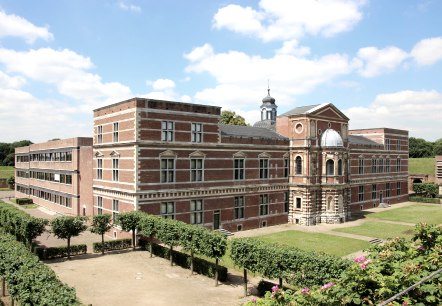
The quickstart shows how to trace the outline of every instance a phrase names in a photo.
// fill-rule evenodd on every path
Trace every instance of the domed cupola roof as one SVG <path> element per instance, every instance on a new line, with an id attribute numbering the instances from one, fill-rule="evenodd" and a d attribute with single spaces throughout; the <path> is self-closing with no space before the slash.
<path id="1" fill-rule="evenodd" d="M 324 147 L 343 147 L 343 142 L 342 138 L 339 134 L 339 133 L 334 130 L 330 128 L 323 132 L 323 133 L 321 137 L 321 146 Z"/>
<path id="2" fill-rule="evenodd" d="M 274 98 L 270 96 L 270 87 L 268 90 L 268 95 L 262 99 L 263 104 L 275 104 L 275 100 Z"/>

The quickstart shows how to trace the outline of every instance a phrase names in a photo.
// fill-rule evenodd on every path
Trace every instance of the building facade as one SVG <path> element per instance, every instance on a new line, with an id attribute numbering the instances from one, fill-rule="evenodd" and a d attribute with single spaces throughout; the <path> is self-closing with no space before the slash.
<path id="1" fill-rule="evenodd" d="M 442 195 L 442 155 L 440 155 L 435 157 L 435 179 L 437 185 L 438 183 L 439 187 L 439 195 Z"/>
<path id="2" fill-rule="evenodd" d="M 90 215 L 108 213 L 115 219 L 118 213 L 137 210 L 215 229 L 222 228 L 229 231 L 236 231 L 286 223 L 309 225 L 346 222 L 354 212 L 378 206 L 407 201 L 408 149 L 408 131 L 386 128 L 349 130 L 349 119 L 331 103 L 299 107 L 278 116 L 276 103 L 269 90 L 261 105 L 261 120 L 252 126 L 235 126 L 219 124 L 221 107 L 149 99 L 135 98 L 110 105 L 94 110 L 94 139 L 83 140 L 77 139 L 53 142 L 17 149 L 17 195 L 30 195 L 38 203 L 62 213 Z M 58 161 L 56 153 L 63 149 L 71 148 L 72 161 Z M 58 203 L 60 193 L 71 195 L 70 205 L 48 204 L 52 202 Z M 61 183 L 67 172 L 71 173 L 72 184 Z M 89 177 L 89 186 L 80 185 Z M 114 231 L 115 238 L 120 232 Z"/>
<path id="3" fill-rule="evenodd" d="M 16 182 L 15 187 L 15 195 L 17 198 L 24 197 L 32 198 L 33 202 L 52 211 L 66 215 L 93 215 L 92 180 L 92 138 L 69 138 L 71 139 L 57 140 L 32 145 L 15 149 L 15 178 Z"/>

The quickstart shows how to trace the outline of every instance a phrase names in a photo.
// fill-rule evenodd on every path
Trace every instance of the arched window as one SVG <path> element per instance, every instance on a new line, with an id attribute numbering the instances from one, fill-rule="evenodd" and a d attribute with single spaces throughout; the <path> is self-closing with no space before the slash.
<path id="1" fill-rule="evenodd" d="M 328 161 L 327 159 L 326 166 L 326 175 L 329 176 L 333 176 L 334 174 L 334 161 L 330 159 Z"/>
<path id="2" fill-rule="evenodd" d="M 295 174 L 297 175 L 301 175 L 302 173 L 302 158 L 299 156 L 297 156 L 295 160 Z"/>
<path id="3" fill-rule="evenodd" d="M 327 210 L 330 211 L 334 210 L 333 196 L 329 196 L 327 199 Z"/>
<path id="4" fill-rule="evenodd" d="M 339 159 L 338 162 L 338 174 L 339 176 L 342 175 L 342 159 Z"/>

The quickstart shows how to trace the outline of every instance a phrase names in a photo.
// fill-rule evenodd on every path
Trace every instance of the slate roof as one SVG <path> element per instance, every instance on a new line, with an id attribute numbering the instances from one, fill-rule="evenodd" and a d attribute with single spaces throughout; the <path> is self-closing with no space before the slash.
<path id="1" fill-rule="evenodd" d="M 273 139 L 287 140 L 289 139 L 267 128 L 254 127 L 246 126 L 241 126 L 229 125 L 219 124 L 219 128 L 222 136 L 248 137 L 258 138 Z"/>
<path id="2" fill-rule="evenodd" d="M 320 105 L 321 104 L 315 104 L 317 105 L 313 105 L 297 107 L 279 116 L 290 116 L 295 115 L 304 114 L 314 108 Z"/>
<path id="3" fill-rule="evenodd" d="M 356 144 L 367 145 L 371 145 L 382 146 L 382 144 L 380 144 L 363 136 L 355 135 L 349 135 L 348 138 L 350 144 Z"/>

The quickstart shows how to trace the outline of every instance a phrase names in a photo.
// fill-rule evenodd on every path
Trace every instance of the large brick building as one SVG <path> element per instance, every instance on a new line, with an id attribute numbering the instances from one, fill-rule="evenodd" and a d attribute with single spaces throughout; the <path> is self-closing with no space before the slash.
<path id="1" fill-rule="evenodd" d="M 234 231 L 291 222 L 304 225 L 345 222 L 353 212 L 383 204 L 391 204 L 407 200 L 408 146 L 408 131 L 383 128 L 359 130 L 348 130 L 349 119 L 331 103 L 299 107 L 278 116 L 276 103 L 269 93 L 261 103 L 261 120 L 252 127 L 232 126 L 219 124 L 221 107 L 148 99 L 134 98 L 94 110 L 94 130 L 91 175 L 93 179 L 93 204 L 86 211 L 94 214 L 110 213 L 114 216 L 120 212 L 138 210 L 216 229 L 221 228 Z"/>
<path id="2" fill-rule="evenodd" d="M 49 141 L 44 143 L 36 144 L 15 149 L 15 156 L 16 160 L 15 167 L 15 187 L 16 197 L 30 197 L 33 202 L 56 212 L 67 215 L 91 215 L 93 212 L 92 202 L 93 204 L 92 189 L 92 138 L 72 138 L 68 139 Z"/>

